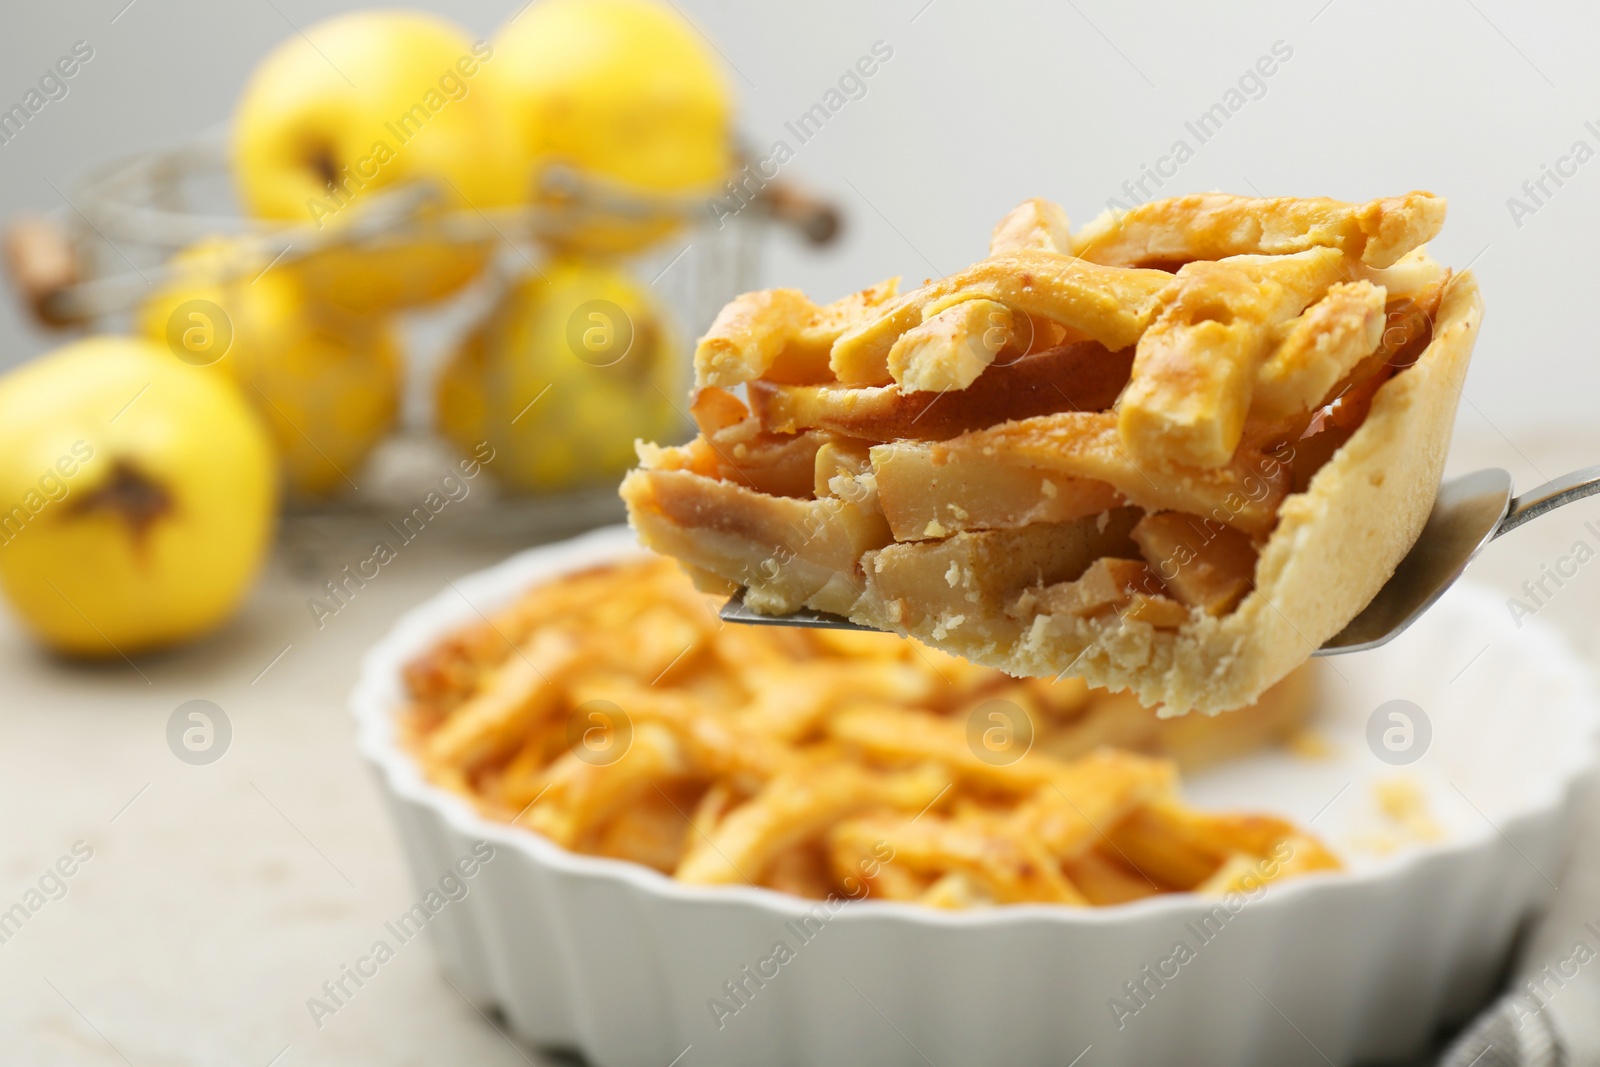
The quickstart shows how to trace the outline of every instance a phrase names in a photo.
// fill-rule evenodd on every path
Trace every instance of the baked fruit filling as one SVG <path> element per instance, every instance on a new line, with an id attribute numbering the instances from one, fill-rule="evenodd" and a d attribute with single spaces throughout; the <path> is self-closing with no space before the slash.
<path id="1" fill-rule="evenodd" d="M 641 465 L 622 483 L 632 522 L 646 544 L 682 561 L 707 591 L 743 589 L 747 606 L 777 616 L 803 607 L 838 614 L 1022 676 L 1080 675 L 1176 713 L 1247 705 L 1345 625 L 1377 592 L 1416 537 L 1432 504 L 1481 308 L 1471 274 L 1453 274 L 1425 253 L 1444 221 L 1444 200 L 1417 192 L 1367 203 L 1204 194 L 1159 201 L 1095 220 L 1073 237 L 1061 208 L 1041 199 L 1023 203 L 995 227 L 986 259 L 903 294 L 894 278 L 821 307 L 793 288 L 742 294 L 723 310 L 697 346 L 691 412 L 700 434 L 685 446 L 639 445 Z"/>

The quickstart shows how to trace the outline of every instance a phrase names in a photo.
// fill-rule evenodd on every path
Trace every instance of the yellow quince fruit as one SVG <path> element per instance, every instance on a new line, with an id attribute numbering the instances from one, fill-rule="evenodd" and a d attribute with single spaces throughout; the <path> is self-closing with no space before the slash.
<path id="1" fill-rule="evenodd" d="M 483 74 L 495 51 L 438 15 L 371 9 L 335 16 L 286 39 L 264 58 L 252 74 L 232 118 L 232 163 L 245 209 L 259 218 L 314 224 L 321 231 L 335 231 L 353 224 L 376 192 L 410 184 L 425 185 L 435 198 L 422 216 L 424 224 L 446 211 L 471 212 L 519 203 L 524 197 L 527 167 L 510 113 Z M 325 300 L 354 311 L 369 311 L 433 301 L 454 292 L 482 272 L 494 242 L 461 243 L 439 236 L 328 249 L 307 259 L 302 269 Z"/>
<path id="2" fill-rule="evenodd" d="M 522 491 L 549 491 L 613 481 L 634 464 L 634 439 L 669 439 L 685 429 L 671 398 L 681 395 L 687 383 L 682 351 L 670 335 L 664 316 L 646 289 L 612 266 L 561 258 L 513 282 L 484 320 L 466 336 L 443 370 L 436 387 L 436 420 L 440 432 L 467 453 L 486 440 L 496 452 L 492 474 L 505 486 Z"/>
<path id="3" fill-rule="evenodd" d="M 94 657 L 128 656 L 188 639 L 213 628 L 237 610 L 262 562 L 274 524 L 276 493 L 272 449 L 257 416 L 225 379 L 175 359 L 165 348 L 140 339 L 104 336 L 78 341 L 0 377 L 0 584 L 22 622 L 44 643 L 65 653 Z"/>
<path id="4" fill-rule="evenodd" d="M 716 55 L 692 26 L 662 0 L 541 0 L 506 24 L 494 38 L 495 59 L 485 69 L 513 110 L 526 156 L 533 161 L 535 190 L 543 187 L 545 169 L 559 164 L 626 194 L 712 195 L 734 170 L 733 97 Z M 672 221 L 609 217 L 582 220 L 574 229 L 551 239 L 564 247 L 591 252 L 627 252 L 652 244 L 672 232 Z M 554 206 L 562 198 L 545 194 Z"/>
<path id="5" fill-rule="evenodd" d="M 322 305 L 312 295 L 309 282 L 291 265 L 271 266 L 226 239 L 213 239 L 189 248 L 175 257 L 176 278 L 147 299 L 136 315 L 140 333 L 167 346 L 180 360 L 210 366 L 233 380 L 268 425 L 290 494 L 304 498 L 329 497 L 352 489 L 367 455 L 391 432 L 399 409 L 403 362 L 400 347 L 387 320 L 377 316 L 360 316 Z"/>

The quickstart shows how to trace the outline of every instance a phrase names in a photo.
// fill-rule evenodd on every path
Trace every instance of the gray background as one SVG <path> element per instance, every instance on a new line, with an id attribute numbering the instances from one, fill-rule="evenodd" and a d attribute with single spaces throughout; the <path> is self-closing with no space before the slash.
<path id="1" fill-rule="evenodd" d="M 797 151 L 784 173 L 837 198 L 849 214 L 843 246 L 818 254 L 781 238 L 765 259 L 765 281 L 798 284 L 827 299 L 894 272 L 913 280 L 956 269 L 981 255 L 990 225 L 1017 200 L 1037 194 L 1057 199 L 1082 223 L 1181 137 L 1198 145 L 1183 126 L 1218 101 L 1276 40 L 1294 55 L 1167 184 L 1167 192 L 1213 189 L 1362 199 L 1421 187 L 1449 196 L 1451 217 L 1434 250 L 1446 263 L 1474 265 L 1490 307 L 1462 410 L 1462 425 L 1508 436 L 1586 417 L 1600 374 L 1590 349 L 1592 305 L 1576 292 L 1590 278 L 1600 160 L 1590 161 L 1535 213 L 1515 225 L 1506 201 L 1581 138 L 1600 148 L 1582 123 L 1600 117 L 1592 50 L 1598 18 L 1592 5 L 1517 4 L 1502 0 L 1228 2 L 1160 5 L 1088 0 L 907 0 L 867 3 L 827 0 L 786 7 L 729 0 L 678 0 L 729 60 L 742 99 L 742 132 L 757 147 L 782 137 Z M 102 0 L 94 3 L 13 4 L 0 43 L 0 101 L 9 106 L 77 39 L 90 41 L 96 56 L 0 155 L 0 214 L 62 207 L 58 193 L 89 166 L 126 153 L 177 143 L 224 122 L 252 63 L 282 37 L 348 5 L 288 1 Z M 801 146 L 782 126 L 810 108 L 877 39 L 895 55 L 816 137 Z M 27 326 L 11 301 L 0 310 L 0 367 L 26 359 L 57 342 Z M 516 8 L 502 0 L 432 5 L 485 37 Z"/>

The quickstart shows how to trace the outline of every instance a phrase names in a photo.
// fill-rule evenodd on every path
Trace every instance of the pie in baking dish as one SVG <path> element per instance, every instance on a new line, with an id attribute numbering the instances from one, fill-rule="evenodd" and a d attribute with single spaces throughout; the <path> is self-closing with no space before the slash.
<path id="1" fill-rule="evenodd" d="M 1472 275 L 1443 268 L 1424 250 L 1444 221 L 1444 199 L 1419 192 L 1364 203 L 1204 194 L 1158 201 L 1093 221 L 1073 236 L 1058 205 L 1028 200 L 996 226 L 986 259 L 902 294 L 894 278 L 821 307 L 793 288 L 746 293 L 725 307 L 697 346 L 691 411 L 700 434 L 685 446 L 639 445 L 641 464 L 621 486 L 632 522 L 646 544 L 683 562 L 705 590 L 743 589 L 747 606 L 774 616 L 807 607 L 901 634 L 1018 676 L 1076 675 L 1173 712 L 1226 710 L 1247 705 L 1350 621 L 1378 591 L 1420 532 L 1436 491 L 1482 305 Z"/>
<path id="2" fill-rule="evenodd" d="M 1309 828 L 1265 811 L 1219 812 L 1192 808 L 1182 795 L 1177 772 L 1254 752 L 1296 733 L 1313 704 L 1307 669 L 1293 672 L 1250 707 L 1223 717 L 1159 718 L 1129 695 L 1090 689 L 1081 679 L 1017 679 L 887 634 L 726 625 L 677 568 L 658 556 L 620 559 L 537 583 L 500 609 L 451 632 L 407 664 L 403 736 L 430 781 L 461 796 L 488 817 L 523 827 L 568 850 L 638 862 L 691 885 L 758 885 L 815 899 L 898 900 L 951 909 L 1025 903 L 1099 907 L 1182 890 L 1250 900 L 1275 880 L 1341 868 L 1340 861 Z"/>

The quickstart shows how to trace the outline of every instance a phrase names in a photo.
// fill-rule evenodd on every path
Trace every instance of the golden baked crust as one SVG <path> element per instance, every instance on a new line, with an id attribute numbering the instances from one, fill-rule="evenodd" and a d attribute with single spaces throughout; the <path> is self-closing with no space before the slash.
<path id="1" fill-rule="evenodd" d="M 1108 210 L 1087 225 L 1072 241 L 1075 254 L 1092 262 L 1114 265 L 1139 265 L 1219 259 L 1240 254 L 1285 255 L 1316 247 L 1332 247 L 1355 256 L 1370 267 L 1385 268 L 1437 235 L 1445 220 L 1445 200 L 1424 191 L 1352 205 L 1324 198 L 1248 198 L 1218 193 L 1198 194 L 1151 202 L 1120 213 Z"/>
<path id="2" fill-rule="evenodd" d="M 1005 216 L 993 229 L 989 249 L 991 255 L 1003 252 L 1031 249 L 1058 252 L 1072 252 L 1068 218 L 1060 206 L 1041 198 L 1032 198 L 1024 202 Z"/>
<path id="3" fill-rule="evenodd" d="M 897 293 L 899 278 L 892 278 L 818 308 L 798 289 L 775 289 L 742 294 L 723 308 L 697 346 L 695 360 L 696 388 L 735 386 L 762 376 L 779 382 L 809 382 L 826 380 L 828 356 L 839 335 L 867 318 Z"/>
<path id="4" fill-rule="evenodd" d="M 1284 418 L 1311 408 L 1378 346 L 1384 327 L 1385 289 L 1368 281 L 1334 283 L 1320 302 L 1289 323 L 1275 352 L 1258 370 L 1251 399 L 1251 412 L 1266 419 Z"/>
<path id="5" fill-rule="evenodd" d="M 685 562 L 705 582 L 739 585 L 753 609 L 777 615 L 805 606 L 897 632 L 1020 676 L 1077 674 L 1173 712 L 1229 710 L 1249 703 L 1350 621 L 1382 586 L 1416 537 L 1432 504 L 1481 308 L 1474 279 L 1445 270 L 1418 246 L 1440 228 L 1445 201 L 1415 193 L 1365 204 L 1205 195 L 1156 202 L 1065 239 L 1066 216 L 1048 202 L 1026 201 L 995 228 L 990 255 L 967 269 L 899 296 L 882 286 L 829 306 L 825 371 L 816 309 L 790 315 L 788 291 L 741 296 L 702 342 L 702 366 L 740 391 L 702 384 L 692 408 L 702 435 L 682 449 L 641 446 L 641 464 L 621 489 L 644 542 Z"/>
<path id="6" fill-rule="evenodd" d="M 1102 906 L 1179 890 L 1224 895 L 1242 874 L 1259 883 L 1340 864 L 1307 830 L 1271 814 L 1195 812 L 1176 795 L 1175 771 L 1227 759 L 1285 739 L 1303 723 L 1311 704 L 1308 671 L 1296 671 L 1251 707 L 1223 718 L 1160 718 L 1127 695 L 1092 690 L 1079 679 L 1021 681 L 885 634 L 720 625 L 713 606 L 664 558 L 627 558 L 539 583 L 503 608 L 446 636 L 404 668 L 411 709 L 401 722 L 408 746 L 431 782 L 456 793 L 486 816 L 538 834 L 564 849 L 633 861 L 695 885 L 754 884 L 812 898 L 871 896 L 945 908 L 1031 902 Z"/>
<path id="7" fill-rule="evenodd" d="M 1184 265 L 1161 295 L 1155 317 L 1139 340 L 1131 378 L 1118 403 L 1120 438 L 1136 459 L 1147 463 L 1177 461 L 1205 468 L 1225 465 L 1236 451 L 1253 397 L 1253 385 L 1280 329 L 1329 292 L 1329 287 L 1348 274 L 1342 253 L 1322 246 L 1283 256 L 1238 255 L 1219 261 L 1200 260 Z"/>
<path id="8" fill-rule="evenodd" d="M 874 597 L 870 553 L 866 569 L 868 594 L 850 615 L 854 621 L 916 637 L 968 659 L 1023 676 L 1072 672 L 1113 690 L 1128 689 L 1146 704 L 1214 713 L 1247 704 L 1342 629 L 1376 595 L 1420 533 L 1436 493 L 1483 305 L 1475 279 L 1468 271 L 1453 278 L 1446 291 L 1433 339 L 1416 364 L 1379 387 L 1366 420 L 1312 479 L 1308 488 L 1283 500 L 1276 527 L 1260 552 L 1252 590 L 1234 612 L 1221 618 L 1195 617 L 1174 633 L 1119 618 L 1033 617 L 973 640 L 956 627 L 935 638 L 936 621 L 899 626 L 881 596 Z"/>
<path id="9" fill-rule="evenodd" d="M 1061 253 L 1028 249 L 995 254 L 960 272 L 907 293 L 884 305 L 882 314 L 842 333 L 830 353 L 830 366 L 838 381 L 847 385 L 880 385 L 893 381 L 888 362 L 890 352 L 902 335 L 953 304 L 980 298 L 1001 302 L 1015 312 L 1040 316 L 1117 351 L 1136 341 L 1146 328 L 1157 297 L 1172 279 L 1165 271 L 1106 267 Z"/>

